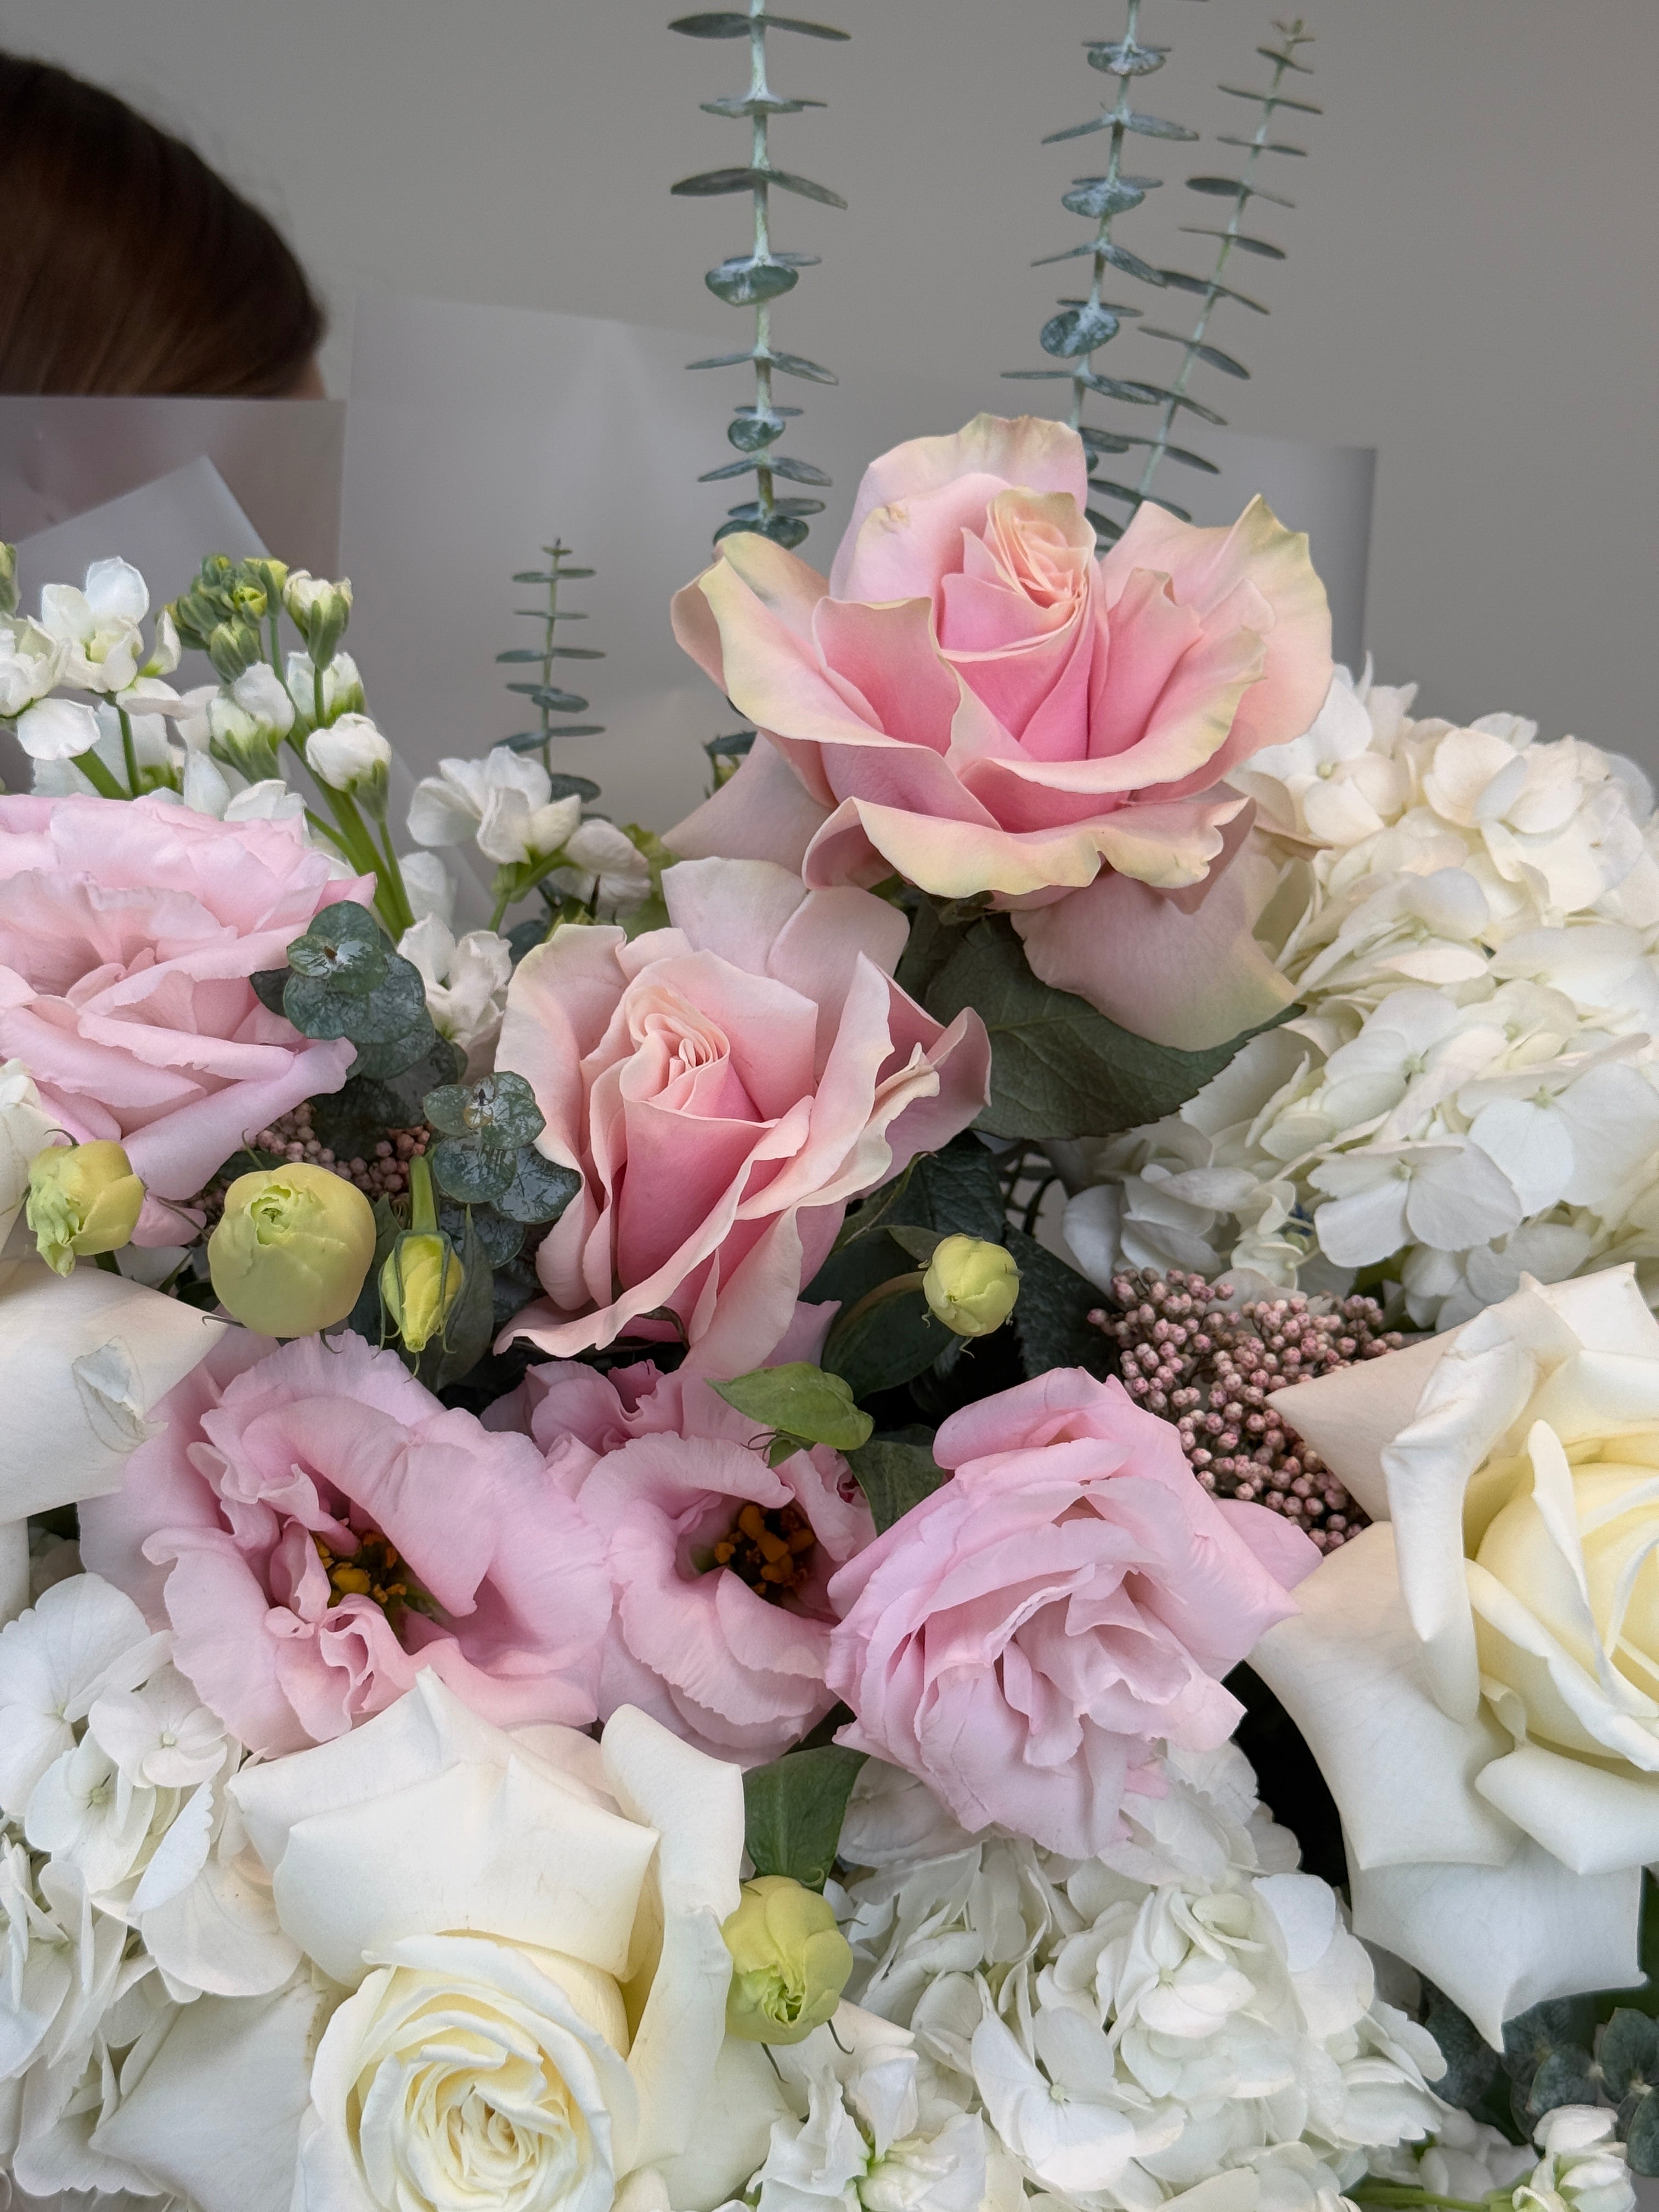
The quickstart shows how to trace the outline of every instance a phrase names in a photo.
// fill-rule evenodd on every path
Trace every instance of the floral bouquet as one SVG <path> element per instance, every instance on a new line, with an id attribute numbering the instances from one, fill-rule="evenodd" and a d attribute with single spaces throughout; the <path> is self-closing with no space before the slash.
<path id="1" fill-rule="evenodd" d="M 1333 2205 L 1626 2212 L 1659 2157 L 1659 2011 L 1643 1872 L 1659 1848 L 1659 1331 L 1646 1299 L 1659 1177 L 1659 870 L 1642 781 L 1626 764 L 1505 718 L 1453 730 L 1331 665 L 1326 598 L 1303 540 L 1255 501 L 1227 529 L 1147 505 L 1099 552 L 1083 439 L 1053 422 L 984 418 L 877 460 L 826 580 L 774 530 L 732 530 L 673 611 L 679 636 L 758 734 L 715 741 L 710 798 L 665 835 L 606 818 L 597 787 L 550 766 L 563 547 L 552 551 L 536 729 L 420 782 L 401 838 L 389 819 L 390 748 L 344 645 L 350 586 L 218 559 L 153 623 L 143 578 L 112 560 L 21 612 L 7 558 L 0 694 L 35 788 L 0 800 L 0 2159 L 19 2207 L 64 2192 L 204 2212 L 1328 2212 Z M 461 930 L 443 848 L 471 844 L 494 869 L 492 926 Z M 186 647 L 216 680 L 174 688 Z"/>

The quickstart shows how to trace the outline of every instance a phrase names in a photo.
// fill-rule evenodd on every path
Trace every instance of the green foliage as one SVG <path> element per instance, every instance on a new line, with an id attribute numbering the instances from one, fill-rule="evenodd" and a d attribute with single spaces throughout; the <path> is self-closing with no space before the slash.
<path id="1" fill-rule="evenodd" d="M 772 163 L 769 139 L 772 118 L 823 103 L 775 94 L 767 77 L 768 32 L 791 33 L 821 41 L 843 42 L 849 34 L 828 26 L 768 12 L 760 0 L 751 0 L 748 9 L 702 12 L 677 19 L 669 27 L 699 40 L 748 40 L 750 76 L 744 93 L 704 103 L 706 112 L 748 124 L 750 141 L 748 162 L 709 170 L 683 179 L 671 188 L 677 197 L 697 198 L 748 193 L 754 219 L 749 250 L 723 260 L 704 277 L 708 289 L 725 303 L 755 313 L 754 343 L 749 350 L 693 362 L 693 369 L 751 364 L 754 381 L 752 399 L 735 409 L 726 435 L 738 458 L 705 472 L 700 481 L 710 483 L 754 477 L 754 495 L 732 507 L 714 538 L 752 530 L 789 549 L 805 539 L 810 515 L 823 511 L 822 499 L 778 495 L 779 481 L 824 488 L 831 480 L 822 467 L 774 450 L 801 410 L 775 402 L 773 379 L 777 373 L 814 382 L 834 383 L 834 375 L 820 365 L 775 348 L 771 338 L 772 303 L 795 289 L 801 268 L 817 264 L 817 256 L 776 250 L 771 240 L 771 195 L 777 191 L 840 210 L 847 202 L 827 186 Z"/>
<path id="2" fill-rule="evenodd" d="M 908 1264 L 909 1256 L 900 1252 L 900 1273 L 866 1293 L 865 1297 L 837 1316 L 830 1331 L 823 1355 L 825 1369 L 844 1379 L 854 1398 L 861 1399 L 907 1384 L 943 1358 L 957 1356 L 961 1340 L 932 1314 L 921 1290 L 920 1274 Z"/>
<path id="3" fill-rule="evenodd" d="M 767 1765 L 748 1771 L 744 1777 L 746 1849 L 757 1875 L 784 1875 L 820 1893 L 833 1866 L 848 1799 L 866 1754 L 834 1745 L 796 1750 Z"/>
<path id="4" fill-rule="evenodd" d="M 859 1410 L 846 1380 L 808 1362 L 791 1362 L 710 1384 L 714 1392 L 749 1419 L 775 1433 L 768 1463 L 776 1464 L 801 1449 L 820 1444 L 847 1453 L 867 1441 L 874 1425 L 870 1416 Z"/>
<path id="5" fill-rule="evenodd" d="M 992 1037 L 992 1096 L 979 1126 L 1000 1135 L 1038 1141 L 1111 1134 L 1170 1115 L 1225 1067 L 1254 1030 L 1220 1046 L 1191 1053 L 1162 1046 L 1127 1031 L 1079 998 L 1043 984 L 1031 972 L 1011 921 L 998 915 L 975 921 L 964 933 L 944 927 L 935 917 L 909 972 L 922 982 L 919 994 L 930 1014 L 946 1023 L 968 1006 L 979 1011 Z M 901 963 L 900 983 L 915 989 Z"/>
<path id="6" fill-rule="evenodd" d="M 272 1011 L 280 1012 L 304 1035 L 319 1039 L 347 1038 L 359 1048 L 353 1073 L 379 1081 L 398 1077 L 434 1052 L 440 1042 L 427 1010 L 424 986 L 417 969 L 395 951 L 373 912 L 350 901 L 340 901 L 319 911 L 306 932 L 289 946 L 287 969 L 262 971 L 251 978 L 257 994 Z"/>
<path id="7" fill-rule="evenodd" d="M 556 1219 L 580 1185 L 579 1173 L 545 1158 L 534 1146 L 545 1123 L 529 1084 L 521 1077 L 505 1070 L 471 1084 L 447 1085 L 426 1095 L 423 1115 L 439 1138 L 431 1152 L 432 1170 L 441 1192 L 464 1206 L 493 1206 L 510 1220 L 527 1225 Z"/>
<path id="8" fill-rule="evenodd" d="M 1142 0 L 1127 0 L 1121 37 L 1085 42 L 1089 66 L 1115 81 L 1115 92 L 1096 117 L 1049 134 L 1046 144 L 1109 135 L 1103 172 L 1079 178 L 1061 198 L 1065 209 L 1095 223 L 1093 236 L 1038 259 L 1036 266 L 1086 258 L 1091 266 L 1087 295 L 1064 299 L 1039 333 L 1041 348 L 1060 366 L 1007 372 L 1014 378 L 1070 383 L 1070 422 L 1083 435 L 1090 469 L 1090 516 L 1102 541 L 1115 542 L 1147 495 L 1155 471 L 1165 459 L 1212 475 L 1216 465 L 1172 439 L 1174 427 L 1184 411 L 1220 426 L 1225 419 L 1191 396 L 1188 386 L 1200 365 L 1242 380 L 1250 374 L 1242 362 L 1209 341 L 1209 325 L 1218 302 L 1231 299 L 1259 313 L 1268 310 L 1224 281 L 1235 252 L 1273 261 L 1285 258 L 1283 248 L 1243 228 L 1253 199 L 1292 205 L 1255 180 L 1263 155 L 1302 156 L 1306 149 L 1273 136 L 1281 109 L 1317 115 L 1319 107 L 1282 89 L 1288 74 L 1310 74 L 1297 51 L 1311 39 L 1300 21 L 1275 24 L 1281 43 L 1256 49 L 1273 70 L 1267 89 L 1220 88 L 1256 106 L 1260 117 L 1251 137 L 1222 133 L 1219 143 L 1244 149 L 1238 175 L 1191 177 L 1189 190 L 1234 203 L 1225 226 L 1182 225 L 1188 234 L 1217 241 L 1212 268 L 1203 276 L 1152 264 L 1115 236 L 1117 222 L 1138 210 L 1162 179 L 1127 173 L 1123 163 L 1131 137 L 1191 143 L 1200 135 L 1182 124 L 1141 111 L 1131 100 L 1131 88 L 1164 66 L 1170 49 L 1141 42 Z M 1167 383 L 1106 374 L 1097 366 L 1096 354 L 1118 337 L 1127 322 L 1141 335 L 1182 348 L 1180 363 Z M 1141 307 L 1102 295 L 1109 277 L 1120 276 L 1155 289 L 1196 295 L 1202 303 L 1192 331 L 1183 333 L 1145 322 Z M 1152 432 L 1086 425 L 1084 412 L 1091 395 L 1158 411 L 1158 427 Z M 1103 460 L 1145 449 L 1138 477 L 1129 483 L 1101 471 Z M 1186 510 L 1163 500 L 1169 510 L 1187 520 Z"/>
<path id="9" fill-rule="evenodd" d="M 949 1480 L 934 1462 L 929 1447 L 896 1437 L 877 1437 L 847 1455 L 869 1504 L 878 1533 L 883 1533 Z"/>
<path id="10" fill-rule="evenodd" d="M 602 649 L 559 643 L 557 625 L 586 618 L 583 612 L 559 606 L 560 585 L 592 577 L 593 568 L 569 564 L 570 550 L 559 539 L 541 548 L 547 562 L 544 568 L 514 572 L 514 583 L 543 585 L 547 592 L 545 607 L 518 609 L 518 613 L 542 625 L 543 635 L 538 645 L 508 648 L 495 654 L 497 663 L 536 669 L 536 674 L 507 682 L 507 690 L 526 698 L 538 710 L 538 726 L 496 741 L 518 753 L 538 753 L 543 765 L 551 773 L 551 744 L 554 738 L 603 735 L 605 726 L 575 723 L 556 724 L 554 716 L 585 713 L 589 704 L 587 698 L 555 685 L 555 661 L 593 660 L 605 657 Z M 599 798 L 599 787 L 586 778 L 554 775 L 551 797 L 580 796 L 586 801 Z"/>

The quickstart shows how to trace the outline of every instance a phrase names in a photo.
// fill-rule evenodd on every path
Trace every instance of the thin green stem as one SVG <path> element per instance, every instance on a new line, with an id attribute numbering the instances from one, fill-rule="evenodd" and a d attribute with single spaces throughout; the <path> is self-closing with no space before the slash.
<path id="1" fill-rule="evenodd" d="M 401 869 L 390 835 L 389 825 L 383 818 L 380 825 L 380 845 L 385 859 L 385 871 L 380 878 L 383 891 L 387 892 L 395 903 L 399 918 L 393 933 L 398 937 L 413 924 L 414 918 Z"/>
<path id="2" fill-rule="evenodd" d="M 514 872 L 505 889 L 498 893 L 489 926 L 492 931 L 498 929 L 508 907 L 526 896 L 557 867 L 568 864 L 562 847 L 550 854 L 540 856 L 534 864 L 520 864 Z"/>
<path id="3" fill-rule="evenodd" d="M 280 680 L 283 675 L 281 653 L 280 617 L 277 606 L 272 605 L 269 610 L 269 659 L 271 668 Z"/>
<path id="4" fill-rule="evenodd" d="M 122 789 L 121 785 L 93 748 L 73 758 L 72 763 L 92 785 L 98 793 L 106 798 L 125 800 L 134 794 Z"/>
<path id="5" fill-rule="evenodd" d="M 771 412 L 772 374 L 769 361 L 762 358 L 770 351 L 770 301 L 763 300 L 756 305 L 755 402 L 757 421 Z M 764 0 L 750 0 L 750 99 L 762 97 L 767 87 Z M 769 186 L 758 182 L 751 187 L 753 211 L 753 256 L 757 262 L 769 256 Z M 775 497 L 774 472 L 766 462 L 763 447 L 756 467 L 757 496 L 763 530 L 774 516 Z M 763 107 L 751 117 L 751 166 L 757 172 L 769 169 L 769 115 Z"/>
<path id="6" fill-rule="evenodd" d="M 1186 394 L 1219 295 L 1218 289 L 1228 267 L 1251 196 L 1249 188 L 1273 123 L 1274 100 L 1291 64 L 1288 54 L 1275 60 L 1270 88 L 1261 100 L 1261 114 L 1241 167 L 1242 186 L 1222 237 L 1198 318 L 1186 343 L 1179 369 L 1170 383 L 1155 438 L 1151 442 L 1137 488 L 1140 499 L 1146 499 L 1153 475 L 1168 451 L 1175 421 Z M 1299 17 L 1292 28 L 1284 32 L 1290 54 L 1302 40 Z"/>
<path id="7" fill-rule="evenodd" d="M 1109 186 L 1116 185 L 1121 176 L 1122 153 L 1128 113 L 1129 76 L 1117 78 L 1117 98 L 1111 112 L 1110 142 L 1105 182 Z M 1100 307 L 1102 288 L 1109 263 L 1105 249 L 1112 244 L 1113 210 L 1108 206 L 1099 219 L 1086 312 Z M 1080 429 L 1085 396 L 1090 387 L 1085 379 L 1093 374 L 1093 349 L 1073 368 L 1070 428 Z M 1136 44 L 1142 0 L 1127 0 L 1123 43 L 1131 48 Z"/>
<path id="8" fill-rule="evenodd" d="M 324 673 L 320 666 L 313 662 L 313 719 L 317 727 L 324 726 L 326 720 L 326 707 Z"/>
<path id="9" fill-rule="evenodd" d="M 131 797 L 137 798 L 139 794 L 139 775 L 134 737 L 130 716 L 126 709 L 118 704 L 117 710 L 122 739 L 124 761 Z"/>

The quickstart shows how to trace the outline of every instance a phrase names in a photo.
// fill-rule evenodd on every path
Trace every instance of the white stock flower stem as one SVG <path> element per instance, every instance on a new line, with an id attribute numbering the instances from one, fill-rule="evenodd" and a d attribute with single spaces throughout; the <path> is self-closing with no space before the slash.
<path id="1" fill-rule="evenodd" d="M 120 800 L 135 794 L 123 791 L 118 781 L 99 757 L 95 748 L 73 757 L 72 764 L 92 785 L 100 796 Z"/>

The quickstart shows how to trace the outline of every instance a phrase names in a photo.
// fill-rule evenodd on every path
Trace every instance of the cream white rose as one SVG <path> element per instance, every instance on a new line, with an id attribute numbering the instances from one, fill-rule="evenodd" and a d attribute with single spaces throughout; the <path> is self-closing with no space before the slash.
<path id="1" fill-rule="evenodd" d="M 1496 2042 L 1503 2020 L 1547 1997 L 1636 1982 L 1641 1869 L 1659 1856 L 1659 1327 L 1626 1267 L 1546 1288 L 1526 1278 L 1521 1290 L 1448 1336 L 1274 1395 L 1273 1401 L 1377 1521 L 1298 1587 L 1299 1616 L 1269 1632 L 1252 1660 L 1304 1728 L 1337 1799 L 1346 1832 L 1356 1929 L 1428 1972 Z"/>
<path id="2" fill-rule="evenodd" d="M 190 2008 L 192 2065 L 168 2067 L 166 2047 L 122 2108 L 123 2154 L 211 2212 L 605 2212 L 633 2176 L 684 2210 L 720 2203 L 748 2177 L 755 2160 L 728 2172 L 699 2144 L 695 2191 L 683 2157 L 729 2087 L 719 2081 L 730 1959 L 719 1931 L 738 1902 L 744 1809 L 739 1770 L 706 1758 L 630 1707 L 612 1715 L 600 1742 L 558 1727 L 505 1732 L 477 1719 L 429 1671 L 402 1700 L 345 1738 L 240 1773 L 231 1786 L 253 1844 L 270 1869 L 278 1919 L 323 1978 L 351 1992 L 301 2055 L 286 2033 L 270 2036 L 270 2062 L 248 2063 L 262 2036 L 260 2004 L 204 1998 Z M 204 2162 L 192 2140 L 196 2115 L 218 2102 L 222 2092 L 292 2115 L 278 2154 Z"/>

